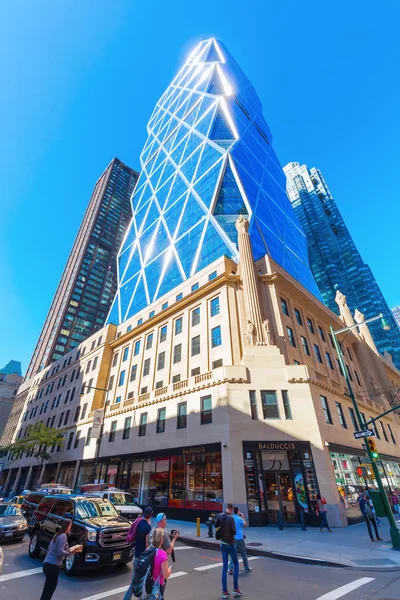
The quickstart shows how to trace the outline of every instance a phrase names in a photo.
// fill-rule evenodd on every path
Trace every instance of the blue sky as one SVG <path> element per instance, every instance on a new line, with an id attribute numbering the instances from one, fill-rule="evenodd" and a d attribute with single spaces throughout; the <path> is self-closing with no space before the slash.
<path id="1" fill-rule="evenodd" d="M 264 106 L 264 115 L 274 135 L 274 145 L 282 165 L 292 160 L 320 167 L 364 259 L 371 267 L 390 306 L 400 305 L 400 284 L 397 265 L 400 212 L 397 185 L 399 153 L 400 123 L 398 100 L 400 91 L 398 33 L 400 9 L 396 0 L 387 0 L 379 11 L 375 3 L 347 3 L 295 2 L 204 0 L 197 4 L 181 0 L 138 2 L 134 0 L 90 0 L 17 2 L 2 4 L 0 16 L 0 70 L 2 89 L 0 96 L 0 159 L 1 191 L 0 242 L 1 320 L 0 367 L 11 359 L 21 360 L 25 371 L 95 182 L 113 156 L 139 169 L 139 155 L 146 136 L 146 124 L 153 107 L 189 51 L 199 40 L 213 36 L 222 39 L 253 83 Z"/>

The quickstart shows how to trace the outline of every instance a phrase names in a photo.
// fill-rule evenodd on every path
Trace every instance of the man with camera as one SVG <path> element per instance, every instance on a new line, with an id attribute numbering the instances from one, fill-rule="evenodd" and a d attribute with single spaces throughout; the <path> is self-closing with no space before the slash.
<path id="1" fill-rule="evenodd" d="M 172 540 L 166 528 L 167 524 L 167 518 L 165 513 L 159 513 L 155 519 L 155 525 L 154 529 L 150 532 L 150 542 L 151 544 L 153 532 L 157 528 L 161 528 L 164 534 L 163 543 L 161 547 L 168 555 L 172 555 L 174 561 L 174 549 L 176 541 L 179 535 L 179 531 L 173 530 Z"/>
<path id="2" fill-rule="evenodd" d="M 239 513 L 239 509 L 236 505 L 233 510 L 234 514 L 233 515 L 236 527 L 236 533 L 234 537 L 235 541 L 235 545 L 238 553 L 242 555 L 244 569 L 245 573 L 249 573 L 253 570 L 249 567 L 246 546 L 243 531 L 243 527 L 247 527 L 247 524 L 243 513 Z M 234 564 L 231 557 L 229 567 L 229 574 L 233 574 Z"/>

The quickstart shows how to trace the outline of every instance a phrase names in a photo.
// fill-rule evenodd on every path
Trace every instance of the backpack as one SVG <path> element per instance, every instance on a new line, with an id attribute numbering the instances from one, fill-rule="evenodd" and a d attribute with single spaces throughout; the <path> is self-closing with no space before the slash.
<path id="1" fill-rule="evenodd" d="M 370 504 L 370 501 L 367 501 L 365 504 L 365 512 L 368 519 L 370 519 L 374 517 L 374 513 L 373 509 Z"/>
<path id="2" fill-rule="evenodd" d="M 153 590 L 154 582 L 152 572 L 153 572 L 154 560 L 157 550 L 155 547 L 151 546 L 142 553 L 132 581 L 132 590 L 134 596 L 142 600 L 146 600 Z"/>
<path id="3" fill-rule="evenodd" d="M 215 535 L 215 539 L 219 541 L 222 537 L 222 529 L 225 521 L 226 513 L 221 513 L 219 516 L 219 522 L 220 524 L 218 528 L 216 528 Z"/>
<path id="4" fill-rule="evenodd" d="M 136 536 L 137 528 L 139 524 L 142 519 L 141 515 L 139 518 L 135 519 L 131 525 L 127 535 L 126 542 L 129 544 L 135 542 Z"/>

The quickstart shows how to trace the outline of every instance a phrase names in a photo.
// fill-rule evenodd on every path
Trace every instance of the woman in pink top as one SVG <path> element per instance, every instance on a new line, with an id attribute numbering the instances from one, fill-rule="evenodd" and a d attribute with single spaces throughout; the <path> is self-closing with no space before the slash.
<path id="1" fill-rule="evenodd" d="M 155 528 L 152 539 L 152 544 L 157 550 L 154 560 L 153 571 L 153 577 L 155 584 L 159 584 L 161 596 L 161 598 L 164 598 L 164 593 L 165 583 L 171 574 L 172 568 L 168 566 L 168 557 L 166 552 L 161 547 L 164 537 L 164 530 L 160 528 Z"/>

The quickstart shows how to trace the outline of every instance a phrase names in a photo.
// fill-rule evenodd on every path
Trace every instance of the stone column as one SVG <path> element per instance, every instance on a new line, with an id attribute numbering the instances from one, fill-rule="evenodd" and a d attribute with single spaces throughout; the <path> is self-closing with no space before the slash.
<path id="1" fill-rule="evenodd" d="M 3 491 L 3 495 L 8 496 L 9 496 L 8 492 L 8 488 L 10 481 L 12 473 L 12 468 L 9 468 L 6 480 L 4 486 Z"/>
<path id="2" fill-rule="evenodd" d="M 20 468 L 19 467 L 17 474 L 14 484 L 13 488 L 10 495 L 13 496 L 16 494 L 17 487 L 18 487 L 21 476 L 22 469 Z"/>
<path id="3" fill-rule="evenodd" d="M 246 310 L 247 314 L 246 334 L 246 340 L 248 347 L 257 344 L 264 345 L 263 325 L 261 307 L 257 279 L 248 229 L 249 223 L 243 216 L 239 216 L 235 224 L 238 233 L 239 262 L 241 279 L 242 279 Z"/>
<path id="4" fill-rule="evenodd" d="M 25 489 L 30 489 L 29 487 L 31 478 L 32 476 L 33 467 L 31 466 L 30 465 L 27 476 L 25 483 Z"/>
<path id="5" fill-rule="evenodd" d="M 71 489 L 75 489 L 78 476 L 79 469 L 80 465 L 80 460 L 77 460 L 76 463 L 73 478 L 71 487 L 73 488 Z"/>
<path id="6" fill-rule="evenodd" d="M 347 304 L 346 296 L 338 290 L 335 297 L 335 300 L 339 308 L 340 314 L 341 319 L 347 327 L 351 327 L 356 324 L 354 320 L 350 310 Z M 352 332 L 359 337 L 359 334 L 356 328 Z"/>
<path id="7" fill-rule="evenodd" d="M 60 473 L 61 465 L 63 463 L 59 462 L 57 466 L 55 478 L 55 483 L 59 482 L 58 481 L 59 473 Z"/>
<path id="8" fill-rule="evenodd" d="M 375 353 L 379 355 L 378 351 L 367 324 L 363 324 L 364 319 L 364 315 L 357 309 L 354 315 L 355 320 L 359 325 L 360 336 L 365 342 Z"/>
<path id="9" fill-rule="evenodd" d="M 45 472 L 46 464 L 43 464 L 41 470 L 37 484 L 39 487 L 41 483 L 45 483 L 43 481 L 43 477 Z"/>

